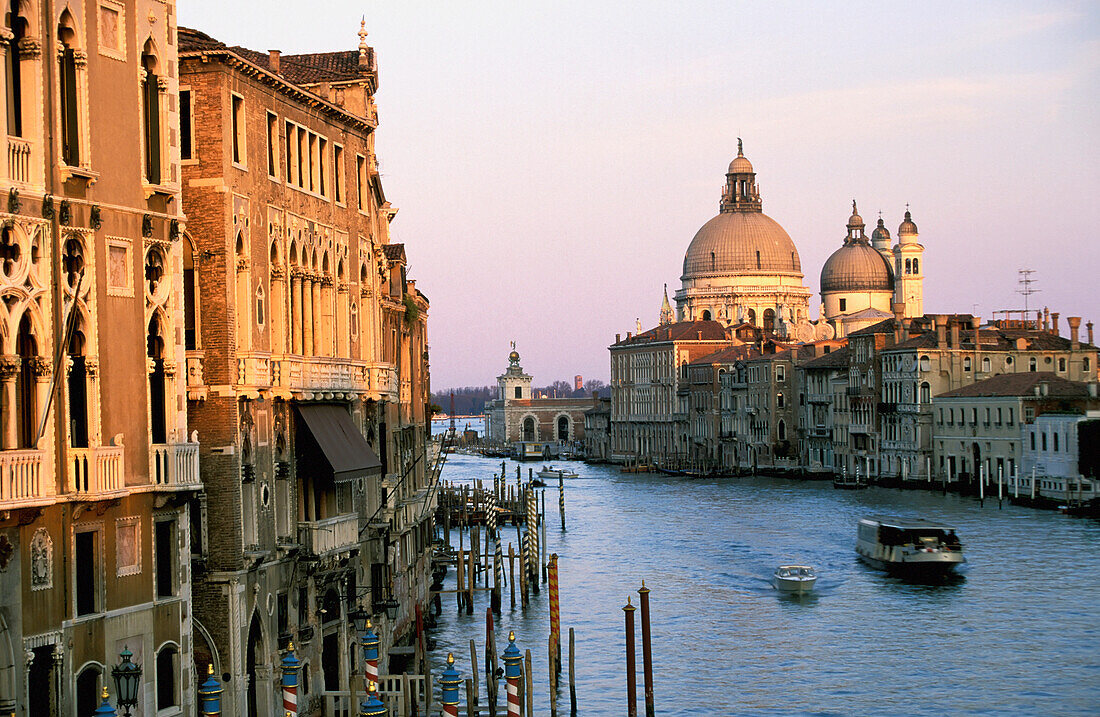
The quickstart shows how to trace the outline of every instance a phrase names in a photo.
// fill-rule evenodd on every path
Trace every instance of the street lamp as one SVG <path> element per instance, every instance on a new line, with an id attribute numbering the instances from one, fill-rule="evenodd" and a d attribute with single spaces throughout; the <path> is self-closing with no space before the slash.
<path id="1" fill-rule="evenodd" d="M 122 661 L 112 669 L 112 673 L 116 687 L 117 706 L 125 710 L 125 717 L 130 717 L 130 710 L 138 703 L 138 693 L 141 683 L 142 667 L 130 661 L 133 655 L 125 646 L 120 655 Z"/>
<path id="2" fill-rule="evenodd" d="M 391 596 L 391 597 L 381 602 L 379 605 L 384 611 L 388 619 L 392 621 L 396 619 L 399 605 L 397 601 Z"/>
<path id="3" fill-rule="evenodd" d="M 348 613 L 348 618 L 352 621 L 355 630 L 357 634 L 361 634 L 365 632 L 368 626 L 370 614 L 360 606 Z"/>

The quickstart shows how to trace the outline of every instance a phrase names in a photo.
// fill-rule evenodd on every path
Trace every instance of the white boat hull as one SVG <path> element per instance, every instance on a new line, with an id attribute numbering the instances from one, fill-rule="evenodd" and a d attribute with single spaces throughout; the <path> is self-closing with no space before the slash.
<path id="1" fill-rule="evenodd" d="M 779 577 L 773 575 L 773 585 L 779 592 L 801 594 L 812 592 L 817 578 Z"/>

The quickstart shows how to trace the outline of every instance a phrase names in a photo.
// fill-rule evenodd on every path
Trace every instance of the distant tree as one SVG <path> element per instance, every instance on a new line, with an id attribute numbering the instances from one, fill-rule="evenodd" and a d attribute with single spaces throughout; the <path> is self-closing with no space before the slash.
<path id="1" fill-rule="evenodd" d="M 477 415 L 482 413 L 487 402 L 497 397 L 498 388 L 494 387 L 485 386 L 481 387 L 465 387 L 453 389 L 454 393 L 454 410 L 456 415 Z M 432 394 L 431 402 L 441 407 L 443 411 L 450 411 L 451 400 L 450 395 L 452 389 L 443 389 Z"/>
<path id="2" fill-rule="evenodd" d="M 572 385 L 565 381 L 559 380 L 554 382 L 549 386 L 550 397 L 558 398 L 571 397 L 573 390 Z"/>
<path id="3" fill-rule="evenodd" d="M 607 388 L 607 386 L 602 380 L 596 379 L 590 379 L 584 382 L 584 391 L 589 395 L 596 393 L 604 392 Z"/>

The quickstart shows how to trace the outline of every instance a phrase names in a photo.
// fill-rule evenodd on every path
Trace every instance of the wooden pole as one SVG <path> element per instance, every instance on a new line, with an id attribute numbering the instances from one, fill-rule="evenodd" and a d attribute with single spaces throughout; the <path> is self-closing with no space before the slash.
<path id="1" fill-rule="evenodd" d="M 472 679 L 465 679 L 465 684 L 467 708 L 467 717 L 473 717 L 477 714 L 474 699 L 474 691 Z"/>
<path id="2" fill-rule="evenodd" d="M 471 678 L 473 690 L 473 701 L 468 705 L 472 707 L 479 704 L 479 692 L 478 669 L 478 664 L 475 640 L 470 638 L 469 643 L 471 658 Z"/>
<path id="3" fill-rule="evenodd" d="M 636 667 L 634 616 L 635 608 L 631 604 L 628 596 L 628 604 L 623 607 L 625 623 L 626 657 L 627 697 L 627 717 L 637 717 Z"/>
<path id="4" fill-rule="evenodd" d="M 489 708 L 490 717 L 496 717 L 499 685 L 496 674 L 497 662 L 497 657 L 495 643 L 495 633 L 493 627 L 493 612 L 491 608 L 486 611 L 486 691 Z"/>
<path id="5" fill-rule="evenodd" d="M 546 514 L 545 491 L 541 492 L 542 512 L 539 521 L 541 536 L 540 545 L 542 556 L 542 576 L 543 582 L 547 582 L 548 578 L 548 554 L 546 536 Z"/>
<path id="6" fill-rule="evenodd" d="M 466 587 L 467 591 L 466 600 L 466 614 L 473 614 L 473 595 L 475 580 L 476 554 L 472 552 L 468 561 L 468 581 Z"/>
<path id="7" fill-rule="evenodd" d="M 464 608 L 464 604 L 465 590 L 464 586 L 465 576 L 465 562 L 463 548 L 460 546 L 457 557 L 456 574 L 456 594 L 458 611 L 461 613 Z"/>
<path id="8" fill-rule="evenodd" d="M 534 717 L 533 704 L 533 681 L 532 658 L 530 649 L 525 650 L 525 669 L 526 699 L 527 713 L 528 717 Z"/>
<path id="9" fill-rule="evenodd" d="M 549 597 L 550 619 L 550 637 L 553 648 L 551 655 L 551 669 L 556 674 L 560 673 L 561 668 L 560 621 L 560 605 L 558 557 L 556 553 L 550 556 L 549 563 Z"/>
<path id="10" fill-rule="evenodd" d="M 551 717 L 557 717 L 557 686 L 556 681 L 557 675 L 555 669 L 555 646 L 554 637 L 552 634 L 548 640 L 548 677 L 550 704 L 550 713 Z"/>
<path id="11" fill-rule="evenodd" d="M 638 592 L 640 597 L 642 642 L 643 654 L 643 670 L 646 717 L 654 717 L 654 704 L 650 623 L 649 592 L 642 580 L 642 585 Z"/>
<path id="12" fill-rule="evenodd" d="M 575 637 L 574 628 L 571 627 L 569 631 L 569 667 L 568 671 L 569 677 L 570 701 L 570 711 L 571 717 L 577 717 L 577 704 L 575 680 Z"/>
<path id="13" fill-rule="evenodd" d="M 515 552 L 512 544 L 509 542 L 508 550 L 509 572 L 510 602 L 511 609 L 515 609 L 516 604 L 515 563 Z"/>
<path id="14" fill-rule="evenodd" d="M 565 494 L 564 496 L 564 481 L 563 476 L 560 472 L 558 476 L 559 498 L 559 512 L 562 532 L 566 532 Z"/>

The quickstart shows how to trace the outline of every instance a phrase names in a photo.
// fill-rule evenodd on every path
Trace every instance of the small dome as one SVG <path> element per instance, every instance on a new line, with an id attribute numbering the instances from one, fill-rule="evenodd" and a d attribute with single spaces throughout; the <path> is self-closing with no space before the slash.
<path id="1" fill-rule="evenodd" d="M 683 279 L 705 276 L 738 275 L 745 273 L 796 274 L 801 272 L 800 262 L 795 245 L 785 230 L 774 220 L 760 212 L 722 212 L 703 225 L 692 240 L 685 255 L 683 266 Z"/>
<path id="2" fill-rule="evenodd" d="M 740 154 L 730 163 L 728 171 L 729 174 L 750 174 L 754 173 L 754 169 L 750 161 L 741 154 Z"/>
<path id="3" fill-rule="evenodd" d="M 863 241 L 847 243 L 835 251 L 824 264 L 820 279 L 820 289 L 822 293 L 841 291 L 894 291 L 894 282 L 890 269 L 881 253 Z"/>
<path id="4" fill-rule="evenodd" d="M 878 220 L 877 226 L 872 234 L 872 241 L 876 243 L 883 242 L 889 244 L 891 240 L 891 236 L 888 230 L 885 228 L 883 219 L 880 217 Z"/>
<path id="5" fill-rule="evenodd" d="M 904 220 L 899 227 L 898 232 L 898 237 L 909 235 L 918 235 L 918 228 L 912 220 L 910 211 L 906 210 Z"/>
<path id="6" fill-rule="evenodd" d="M 862 218 L 858 213 L 855 199 L 852 203 L 852 214 L 849 219 L 847 226 L 850 228 L 859 228 L 865 226 L 865 224 Z"/>
<path id="7" fill-rule="evenodd" d="M 517 351 L 513 350 L 509 355 L 508 358 L 511 363 L 518 363 L 520 359 L 520 356 Z"/>

